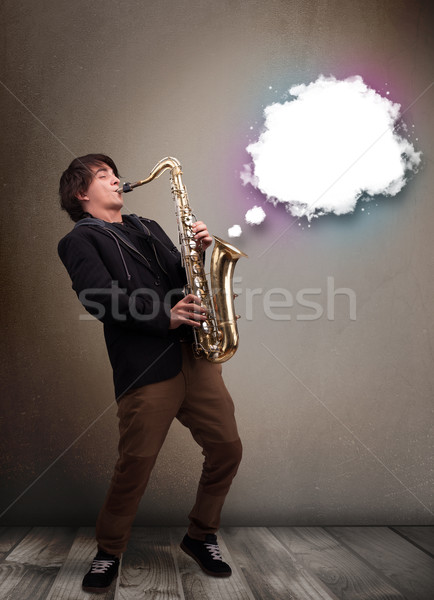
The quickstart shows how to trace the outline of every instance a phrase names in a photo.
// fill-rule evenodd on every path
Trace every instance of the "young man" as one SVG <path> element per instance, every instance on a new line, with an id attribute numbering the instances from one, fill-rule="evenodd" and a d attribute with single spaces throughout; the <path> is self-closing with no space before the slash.
<path id="1" fill-rule="evenodd" d="M 192 328 L 199 327 L 206 316 L 198 298 L 191 294 L 184 297 L 182 291 L 186 280 L 179 251 L 156 222 L 133 215 L 122 215 L 123 197 L 117 191 L 119 184 L 118 171 L 112 159 L 102 154 L 90 154 L 74 160 L 62 175 L 59 188 L 61 205 L 77 225 L 59 242 L 58 253 L 72 280 L 72 287 L 87 310 L 103 322 L 105 339 L 113 373 L 119 420 L 119 456 L 105 501 L 97 519 L 96 536 L 98 551 L 83 581 L 83 589 L 92 592 L 104 592 L 117 575 L 120 556 L 126 548 L 132 524 L 156 459 L 174 417 L 191 430 L 194 439 L 202 448 L 205 458 L 195 503 L 190 513 L 188 530 L 180 547 L 194 559 L 207 574 L 222 577 L 231 575 L 231 569 L 221 558 L 216 536 L 223 504 L 239 465 L 242 449 L 235 420 L 233 403 L 221 377 L 221 366 L 193 356 L 191 344 Z M 213 242 L 205 224 L 197 221 L 193 227 L 197 248 L 204 250 Z"/>

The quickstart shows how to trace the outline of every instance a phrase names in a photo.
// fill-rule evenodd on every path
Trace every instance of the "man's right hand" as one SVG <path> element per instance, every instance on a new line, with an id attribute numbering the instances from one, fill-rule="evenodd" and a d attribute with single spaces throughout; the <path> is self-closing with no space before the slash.
<path id="1" fill-rule="evenodd" d="M 188 294 L 174 306 L 171 310 L 170 324 L 169 329 L 175 329 L 182 325 L 189 325 L 195 327 L 200 327 L 201 323 L 207 319 L 207 309 L 201 305 L 201 302 L 199 298 L 193 294 Z"/>

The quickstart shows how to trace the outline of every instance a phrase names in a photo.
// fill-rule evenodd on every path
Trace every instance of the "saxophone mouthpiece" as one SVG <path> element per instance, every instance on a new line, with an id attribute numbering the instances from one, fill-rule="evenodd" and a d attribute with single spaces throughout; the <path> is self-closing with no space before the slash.
<path id="1" fill-rule="evenodd" d="M 117 189 L 116 192 L 121 193 L 125 193 L 133 191 L 133 187 L 131 183 L 127 182 L 123 184 L 123 186 Z"/>

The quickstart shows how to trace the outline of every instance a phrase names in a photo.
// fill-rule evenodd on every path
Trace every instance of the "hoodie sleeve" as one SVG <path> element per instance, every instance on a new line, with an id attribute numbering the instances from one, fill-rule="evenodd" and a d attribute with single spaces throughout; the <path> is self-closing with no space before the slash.
<path id="1" fill-rule="evenodd" d="M 58 253 L 70 276 L 73 288 L 84 307 L 89 313 L 105 324 L 114 324 L 152 335 L 169 336 L 170 314 L 170 303 L 163 303 L 153 288 L 144 288 L 128 293 L 126 288 L 120 288 L 112 278 L 101 257 L 98 249 L 88 237 L 68 235 L 59 242 Z"/>

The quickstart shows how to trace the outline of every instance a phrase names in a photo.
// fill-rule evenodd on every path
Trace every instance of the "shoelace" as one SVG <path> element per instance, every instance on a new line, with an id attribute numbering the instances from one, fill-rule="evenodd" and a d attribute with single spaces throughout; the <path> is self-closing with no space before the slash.
<path id="1" fill-rule="evenodd" d="M 116 562 L 113 560 L 95 560 L 92 562 L 91 573 L 104 573 Z"/>
<path id="2" fill-rule="evenodd" d="M 205 545 L 208 550 L 212 556 L 213 560 L 218 560 L 223 561 L 218 544 L 212 544 L 206 543 Z"/>

